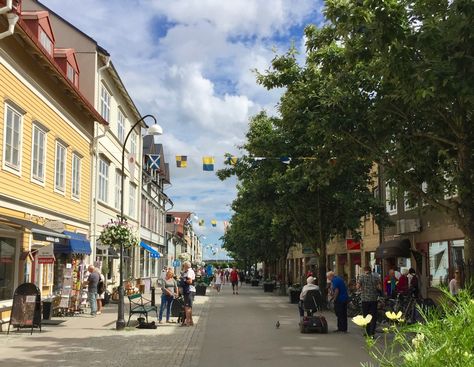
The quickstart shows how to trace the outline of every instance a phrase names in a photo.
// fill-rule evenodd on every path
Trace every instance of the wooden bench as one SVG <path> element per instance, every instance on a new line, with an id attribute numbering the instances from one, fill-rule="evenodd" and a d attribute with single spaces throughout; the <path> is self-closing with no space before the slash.
<path id="1" fill-rule="evenodd" d="M 128 296 L 130 309 L 129 314 L 129 318 L 127 324 L 128 327 L 130 320 L 131 316 L 134 314 L 144 315 L 148 324 L 148 314 L 151 312 L 155 312 L 158 319 L 158 310 L 156 305 L 152 305 L 150 301 L 146 299 L 139 293 L 136 294 L 130 295 Z"/>

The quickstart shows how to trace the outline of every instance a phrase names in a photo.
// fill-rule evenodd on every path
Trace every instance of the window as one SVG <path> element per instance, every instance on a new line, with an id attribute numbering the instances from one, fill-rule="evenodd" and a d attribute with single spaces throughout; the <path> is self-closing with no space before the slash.
<path id="1" fill-rule="evenodd" d="M 71 189 L 73 197 L 79 199 L 80 197 L 80 191 L 81 169 L 81 159 L 79 155 L 75 153 L 73 153 L 72 158 L 72 189 Z"/>
<path id="2" fill-rule="evenodd" d="M 32 177 L 36 180 L 44 183 L 45 179 L 45 170 L 46 148 L 46 132 L 42 128 L 37 125 L 33 125 L 32 140 L 33 140 L 32 149 Z"/>
<path id="3" fill-rule="evenodd" d="M 109 163 L 103 159 L 99 159 L 99 186 L 98 199 L 104 202 L 108 202 L 108 181 Z"/>
<path id="4" fill-rule="evenodd" d="M 120 170 L 116 170 L 115 177 L 115 202 L 114 200 L 115 207 L 116 209 L 120 209 L 121 201 L 121 192 L 122 178 L 122 174 Z"/>
<path id="5" fill-rule="evenodd" d="M 135 217 L 136 197 L 136 185 L 132 183 L 130 183 L 129 192 L 129 216 L 133 218 L 134 217 Z"/>
<path id="6" fill-rule="evenodd" d="M 130 136 L 130 141 L 131 139 L 130 146 L 130 153 L 136 155 L 137 149 L 137 134 L 133 131 Z"/>
<path id="7" fill-rule="evenodd" d="M 22 115 L 17 111 L 7 104 L 6 103 L 5 109 L 4 152 L 4 164 L 8 167 L 13 169 L 18 172 L 20 172 L 21 166 L 21 139 L 22 119 Z"/>
<path id="8" fill-rule="evenodd" d="M 442 241 L 440 242 L 433 242 L 429 244 L 429 255 L 430 277 L 430 286 L 448 285 L 449 268 L 448 241 Z"/>
<path id="9" fill-rule="evenodd" d="M 67 64 L 67 77 L 74 85 L 75 83 L 75 71 L 73 67 L 68 63 Z"/>
<path id="10" fill-rule="evenodd" d="M 40 43 L 44 48 L 50 55 L 53 55 L 53 46 L 52 42 L 48 36 L 42 28 L 40 28 L 39 35 L 39 39 Z"/>
<path id="11" fill-rule="evenodd" d="M 109 121 L 110 116 L 111 100 L 111 96 L 109 92 L 106 87 L 103 84 L 101 87 L 101 95 L 100 104 L 101 116 L 107 121 Z"/>
<path id="12" fill-rule="evenodd" d="M 3 259 L 0 262 L 0 274 L 1 278 L 0 285 L 0 301 L 14 298 L 13 297 L 15 282 L 15 265 L 17 261 L 16 258 L 16 240 L 12 238 L 0 237 L 0 259 Z"/>
<path id="13" fill-rule="evenodd" d="M 414 198 L 410 197 L 409 192 L 405 191 L 404 194 L 404 210 L 407 211 L 411 210 L 417 207 L 417 204 Z"/>
<path id="14" fill-rule="evenodd" d="M 395 185 L 392 183 L 387 183 L 385 189 L 386 189 L 385 193 L 386 197 L 386 210 L 388 214 L 396 214 L 397 212 L 397 194 Z"/>
<path id="15" fill-rule="evenodd" d="M 423 182 L 421 188 L 423 192 L 423 193 L 427 194 L 428 192 L 428 186 L 427 182 Z M 428 204 L 424 198 L 422 200 L 422 205 L 424 206 L 428 205 Z"/>
<path id="16" fill-rule="evenodd" d="M 66 148 L 61 142 L 57 141 L 56 144 L 55 167 L 55 189 L 59 191 L 64 193 L 65 189 L 65 181 L 66 159 Z"/>
<path id="17" fill-rule="evenodd" d="M 121 111 L 119 109 L 118 112 L 117 130 L 117 134 L 119 141 L 123 144 L 125 136 L 125 117 Z"/>

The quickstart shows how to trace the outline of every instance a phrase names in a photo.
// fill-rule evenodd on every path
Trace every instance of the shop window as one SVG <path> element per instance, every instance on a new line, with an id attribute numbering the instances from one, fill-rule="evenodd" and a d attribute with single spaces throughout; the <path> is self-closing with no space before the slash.
<path id="1" fill-rule="evenodd" d="M 448 242 L 446 241 L 439 242 L 433 242 L 429 244 L 429 255 L 430 277 L 430 286 L 447 285 L 448 281 L 449 271 L 449 265 Z"/>
<path id="2" fill-rule="evenodd" d="M 12 299 L 13 295 L 14 288 L 14 284 L 16 249 L 16 239 L 10 238 L 0 237 L 0 300 Z"/>
<path id="3" fill-rule="evenodd" d="M 53 278 L 54 274 L 53 265 L 55 264 L 42 264 L 42 286 L 49 286 L 53 284 Z"/>

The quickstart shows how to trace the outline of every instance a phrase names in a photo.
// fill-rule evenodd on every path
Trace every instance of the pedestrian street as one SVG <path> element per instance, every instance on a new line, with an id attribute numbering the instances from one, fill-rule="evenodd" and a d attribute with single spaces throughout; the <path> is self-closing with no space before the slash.
<path id="1" fill-rule="evenodd" d="M 229 284 L 225 284 L 219 294 L 209 287 L 206 296 L 196 296 L 194 314 L 195 327 L 180 327 L 176 324 L 159 324 L 156 329 L 136 329 L 136 318 L 122 331 L 115 331 L 116 305 L 112 304 L 104 308 L 103 314 L 93 318 L 88 315 L 80 315 L 73 317 L 55 318 L 57 325 L 44 325 L 41 333 L 35 330 L 31 336 L 28 329 L 1 333 L 0 353 L 3 367 L 29 366 L 33 367 L 60 366 L 70 367 L 89 366 L 132 367 L 163 366 L 189 367 L 238 366 L 305 366 L 309 365 L 334 366 L 359 366 L 361 361 L 369 360 L 361 330 L 350 324 L 348 334 L 331 333 L 335 326 L 335 317 L 329 312 L 324 313 L 329 323 L 329 334 L 303 334 L 299 333 L 297 305 L 289 303 L 288 297 L 278 296 L 276 292 L 264 293 L 262 287 L 254 287 L 244 284 L 237 295 L 233 295 Z M 126 305 L 126 318 L 128 318 L 128 305 Z M 274 327 L 279 320 L 280 328 Z M 157 321 L 152 316 L 149 321 Z"/>

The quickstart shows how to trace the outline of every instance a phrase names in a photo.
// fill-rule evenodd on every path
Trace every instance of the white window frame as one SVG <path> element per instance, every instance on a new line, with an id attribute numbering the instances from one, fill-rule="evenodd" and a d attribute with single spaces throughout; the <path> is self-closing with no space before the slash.
<path id="1" fill-rule="evenodd" d="M 109 162 L 102 158 L 99 158 L 99 164 L 98 171 L 99 181 L 97 197 L 97 199 L 107 204 L 108 200 L 108 190 L 109 170 L 110 166 Z"/>
<path id="2" fill-rule="evenodd" d="M 20 112 L 18 109 L 7 103 L 5 103 L 4 116 L 3 148 L 3 169 L 19 176 L 21 176 L 22 162 L 22 148 L 23 126 L 23 117 L 24 113 Z M 11 140 L 9 143 L 10 147 L 10 162 L 7 158 L 7 131 L 8 121 L 7 120 L 8 112 L 10 112 L 12 117 L 12 121 L 10 121 L 12 131 Z M 18 158 L 17 162 L 12 162 L 13 152 L 15 149 L 13 142 L 13 134 L 15 131 L 15 117 L 19 118 L 18 119 L 18 140 L 16 149 Z"/>
<path id="3" fill-rule="evenodd" d="M 101 84 L 100 99 L 100 112 L 102 117 L 108 122 L 110 121 L 111 103 L 111 94 L 107 88 L 104 84 Z"/>
<path id="4" fill-rule="evenodd" d="M 75 86 L 75 74 L 76 74 L 74 69 L 70 63 L 67 63 L 67 77 Z"/>
<path id="5" fill-rule="evenodd" d="M 123 180 L 121 171 L 117 169 L 115 172 L 115 199 L 114 197 L 115 203 L 114 201 L 115 207 L 116 209 L 120 209 L 121 201 L 121 192 L 122 178 Z"/>
<path id="6" fill-rule="evenodd" d="M 135 155 L 136 158 L 137 148 L 137 135 L 135 131 L 132 131 L 130 137 L 130 153 Z"/>
<path id="7" fill-rule="evenodd" d="M 82 157 L 78 154 L 73 152 L 72 156 L 72 160 L 71 167 L 72 167 L 71 174 L 71 196 L 73 199 L 80 200 L 81 192 L 81 175 Z"/>
<path id="8" fill-rule="evenodd" d="M 427 182 L 422 182 L 421 189 L 425 194 L 428 192 L 428 186 Z M 423 206 L 427 206 L 428 204 L 424 199 L 423 197 L 422 200 L 422 204 Z"/>
<path id="9" fill-rule="evenodd" d="M 136 214 L 136 207 L 137 203 L 136 199 L 137 193 L 137 187 L 134 183 L 130 182 L 129 187 L 129 204 L 128 213 L 131 218 L 135 218 Z"/>
<path id="10" fill-rule="evenodd" d="M 67 153 L 67 149 L 66 145 L 56 139 L 55 152 L 55 159 L 54 163 L 55 167 L 54 182 L 54 191 L 65 195 L 66 187 L 66 175 Z M 65 154 L 61 158 L 58 154 L 62 152 Z"/>
<path id="11" fill-rule="evenodd" d="M 45 50 L 52 56 L 53 54 L 53 42 L 44 30 L 40 26 L 39 31 L 39 39 L 40 43 Z"/>
<path id="12" fill-rule="evenodd" d="M 32 135 L 31 168 L 31 181 L 37 183 L 43 186 L 45 185 L 46 171 L 47 140 L 47 131 L 37 123 L 33 123 L 32 128 Z M 36 137 L 37 135 L 43 139 L 38 141 L 42 143 L 42 148 L 40 143 L 38 146 Z M 41 164 L 43 168 L 42 175 L 39 175 L 38 172 Z"/>
<path id="13" fill-rule="evenodd" d="M 125 134 L 126 120 L 125 116 L 121 110 L 119 109 L 118 108 L 117 125 L 117 136 L 121 144 L 122 143 L 123 144 L 125 138 Z"/>
<path id="14" fill-rule="evenodd" d="M 397 203 L 396 188 L 394 184 L 395 183 L 386 183 L 385 188 L 386 208 L 387 213 L 391 215 L 396 214 L 397 214 Z"/>

